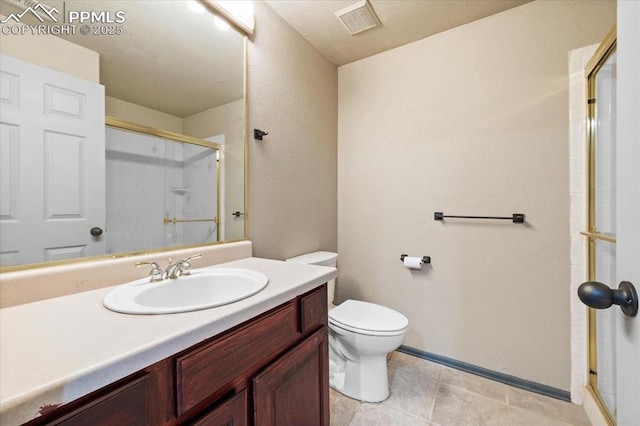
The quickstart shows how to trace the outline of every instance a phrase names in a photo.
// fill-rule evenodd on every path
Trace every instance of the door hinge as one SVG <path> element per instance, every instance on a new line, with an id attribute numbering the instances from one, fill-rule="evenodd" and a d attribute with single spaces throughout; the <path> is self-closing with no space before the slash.
<path id="1" fill-rule="evenodd" d="M 597 376 L 597 371 L 593 370 L 594 369 L 589 369 L 589 374 L 592 375 Z"/>

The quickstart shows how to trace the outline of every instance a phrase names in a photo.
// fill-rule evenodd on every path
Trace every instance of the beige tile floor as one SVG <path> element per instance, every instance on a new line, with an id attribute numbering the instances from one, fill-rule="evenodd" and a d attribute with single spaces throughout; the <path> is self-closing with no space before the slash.
<path id="1" fill-rule="evenodd" d="M 493 425 L 534 426 L 591 425 L 581 406 L 557 400 L 453 369 L 399 352 L 394 352 L 389 361 L 390 397 L 381 403 L 364 403 L 349 398 L 331 389 L 331 426 L 404 426 L 419 425 L 442 426 Z"/>

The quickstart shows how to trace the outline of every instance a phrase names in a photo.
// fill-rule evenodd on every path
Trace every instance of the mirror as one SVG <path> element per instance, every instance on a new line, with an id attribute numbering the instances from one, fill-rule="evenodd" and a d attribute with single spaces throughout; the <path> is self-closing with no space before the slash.
<path id="1" fill-rule="evenodd" d="M 0 0 L 1 27 L 0 48 L 2 59 L 0 166 L 0 268 L 2 272 L 104 255 L 111 257 L 245 239 L 245 36 L 224 22 L 200 1 L 192 0 L 43 0 Z"/>

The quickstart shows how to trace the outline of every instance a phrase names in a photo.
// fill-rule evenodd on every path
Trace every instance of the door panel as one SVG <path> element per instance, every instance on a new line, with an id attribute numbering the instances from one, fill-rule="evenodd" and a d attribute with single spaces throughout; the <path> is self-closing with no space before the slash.
<path id="1" fill-rule="evenodd" d="M 640 184 L 640 78 L 640 2 L 618 2 L 618 27 L 609 34 L 588 66 L 589 110 L 589 151 L 590 155 L 589 182 L 589 232 L 583 233 L 589 237 L 589 279 L 599 281 L 614 289 L 623 281 L 640 286 Z M 590 309 L 589 333 L 590 347 L 590 386 L 613 424 L 621 426 L 636 426 L 640 416 L 640 315 L 627 308 L 624 313 L 614 305 L 613 309 L 595 311 Z M 627 301 L 619 300 L 615 303 L 622 305 L 631 301 L 633 295 L 626 293 Z M 602 71 L 603 82 L 596 81 L 598 71 Z M 603 292 L 601 296 L 606 300 L 606 286 L 599 285 Z M 601 307 L 595 299 L 593 306 Z"/>
<path id="2" fill-rule="evenodd" d="M 624 280 L 632 282 L 636 289 L 640 288 L 640 122 L 640 57 L 640 1 L 618 1 L 618 46 L 619 64 L 617 80 L 618 105 L 617 138 L 617 222 L 617 282 Z M 640 315 L 629 317 L 624 315 L 618 310 L 616 314 L 616 362 L 618 367 L 616 377 L 618 426 L 636 426 L 640 420 Z"/>
<path id="3" fill-rule="evenodd" d="M 329 426 L 328 366 L 328 346 L 327 327 L 324 326 L 291 350 L 253 379 L 254 399 L 254 424 L 259 425 L 282 425 Z"/>
<path id="4" fill-rule="evenodd" d="M 102 237 L 93 237 L 89 232 L 93 226 L 104 228 L 105 214 L 104 86 L 25 62 L 3 54 L 1 60 L 1 102 L 0 123 L 2 140 L 0 150 L 2 171 L 0 225 L 2 236 L 0 244 L 0 261 L 2 266 L 66 259 L 102 254 L 104 250 Z"/>

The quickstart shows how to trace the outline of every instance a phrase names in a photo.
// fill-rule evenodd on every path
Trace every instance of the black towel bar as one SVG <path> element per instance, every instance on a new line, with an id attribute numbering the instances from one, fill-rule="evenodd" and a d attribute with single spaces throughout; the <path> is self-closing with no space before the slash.
<path id="1" fill-rule="evenodd" d="M 434 220 L 442 220 L 445 218 L 454 218 L 477 219 L 481 219 L 504 220 L 511 220 L 515 223 L 525 223 L 525 214 L 519 213 L 513 213 L 512 216 L 505 217 L 485 216 L 473 216 L 451 215 L 446 215 L 442 212 L 434 212 Z"/>

